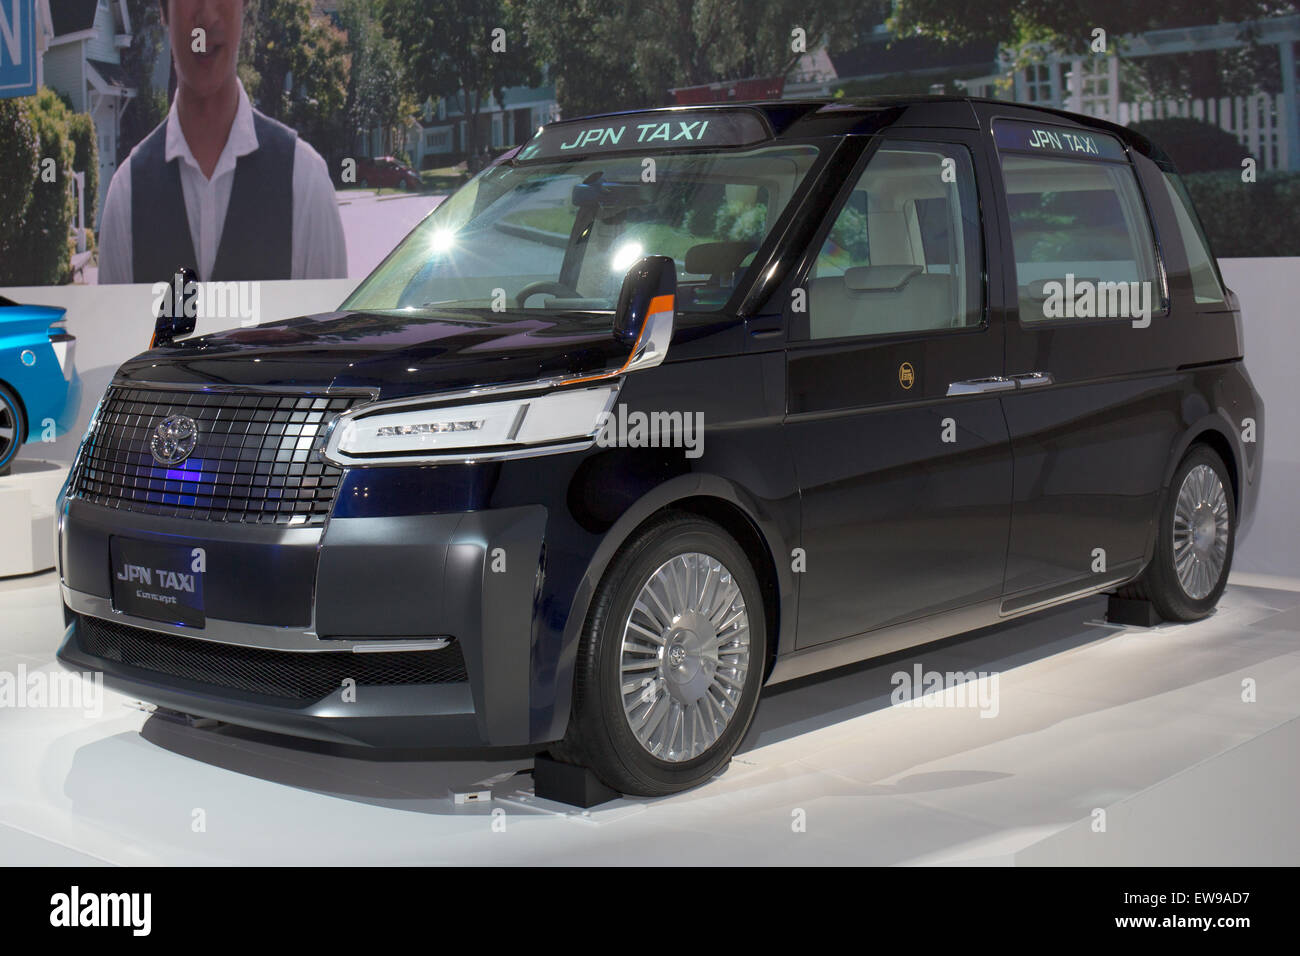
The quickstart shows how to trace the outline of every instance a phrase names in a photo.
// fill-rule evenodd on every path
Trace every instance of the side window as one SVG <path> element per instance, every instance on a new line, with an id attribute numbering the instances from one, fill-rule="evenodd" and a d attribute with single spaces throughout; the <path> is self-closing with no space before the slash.
<path id="1" fill-rule="evenodd" d="M 1158 312 L 1163 306 L 1150 222 L 1132 169 L 1125 163 L 1003 154 L 1002 163 L 1014 249 L 1021 321 L 1039 321 L 1066 318 L 1131 318 L 1145 308 Z"/>
<path id="2" fill-rule="evenodd" d="M 983 258 L 974 175 L 970 155 L 964 147 L 925 143 L 892 143 L 876 151 L 832 223 L 808 281 L 810 338 L 819 339 L 961 328 L 980 324 L 983 314 Z"/>
<path id="3" fill-rule="evenodd" d="M 1195 302 L 1199 304 L 1220 304 L 1225 302 L 1225 295 L 1199 219 L 1196 215 L 1189 196 L 1182 181 L 1173 173 L 1164 173 L 1163 178 L 1188 261 Z"/>

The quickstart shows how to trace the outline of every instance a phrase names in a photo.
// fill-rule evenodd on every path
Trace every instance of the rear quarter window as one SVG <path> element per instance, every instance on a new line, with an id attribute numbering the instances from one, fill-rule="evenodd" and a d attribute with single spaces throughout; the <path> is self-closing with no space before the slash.
<path id="1" fill-rule="evenodd" d="M 1184 184 L 1176 174 L 1165 172 L 1162 177 L 1175 215 L 1175 221 L 1186 253 L 1195 302 L 1199 305 L 1224 304 L 1225 296 L 1216 265 L 1200 222 Z"/>

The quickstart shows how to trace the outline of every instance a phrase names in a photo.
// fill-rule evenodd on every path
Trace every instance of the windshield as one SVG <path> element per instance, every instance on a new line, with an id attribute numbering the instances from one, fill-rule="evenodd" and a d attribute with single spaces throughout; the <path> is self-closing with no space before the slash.
<path id="1" fill-rule="evenodd" d="M 753 256 L 817 158 L 816 147 L 800 145 L 737 151 L 639 156 L 603 156 L 576 161 L 496 166 L 474 178 L 425 219 L 355 291 L 342 308 L 361 311 L 471 309 L 494 313 L 523 310 L 612 312 L 627 268 L 643 255 L 666 255 L 675 259 L 679 283 L 676 307 L 678 311 L 712 311 L 723 307 L 743 278 Z"/>

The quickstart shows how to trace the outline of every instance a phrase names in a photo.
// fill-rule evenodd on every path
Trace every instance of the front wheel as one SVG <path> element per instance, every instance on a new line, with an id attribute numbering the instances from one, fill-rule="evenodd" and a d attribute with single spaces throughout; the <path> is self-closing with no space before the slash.
<path id="1" fill-rule="evenodd" d="M 1195 621 L 1210 615 L 1225 589 L 1234 552 L 1236 516 L 1234 495 L 1227 469 L 1219 455 L 1206 446 L 1193 446 L 1175 471 L 1160 518 L 1154 559 L 1137 582 L 1122 591 L 1120 595 L 1148 600 L 1163 618 L 1174 621 Z"/>
<path id="2" fill-rule="evenodd" d="M 0 476 L 8 474 L 16 457 L 23 440 L 25 429 L 25 421 L 22 407 L 16 396 L 6 386 L 0 385 Z"/>
<path id="3" fill-rule="evenodd" d="M 692 515 L 671 514 L 644 528 L 619 551 L 597 589 L 583 634 L 576 667 L 573 710 L 566 738 L 551 751 L 559 759 L 586 766 L 609 787 L 629 795 L 662 796 L 704 783 L 727 764 L 747 730 L 757 705 L 766 657 L 766 619 L 758 580 L 744 551 L 718 524 Z"/>

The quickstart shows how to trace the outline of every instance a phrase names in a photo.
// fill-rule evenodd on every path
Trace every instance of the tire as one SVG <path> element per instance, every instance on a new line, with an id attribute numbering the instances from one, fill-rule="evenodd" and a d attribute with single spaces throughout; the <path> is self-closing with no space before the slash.
<path id="1" fill-rule="evenodd" d="M 596 590 L 581 639 L 575 671 L 573 708 L 566 737 L 550 751 L 556 759 L 585 766 L 611 789 L 637 796 L 663 796 L 702 784 L 725 767 L 747 731 L 757 706 L 766 659 L 766 615 L 758 580 L 743 549 L 718 524 L 686 513 L 670 513 L 643 528 L 619 550 Z M 622 665 L 631 663 L 630 680 L 642 690 L 624 695 Z M 633 731 L 632 720 L 645 720 L 646 743 Z M 655 630 L 663 641 L 657 645 L 643 634 Z M 654 594 L 637 604 L 647 586 Z M 669 580 L 681 587 L 670 594 Z M 633 639 L 625 644 L 625 628 Z"/>
<path id="2" fill-rule="evenodd" d="M 1159 517 L 1156 547 L 1153 559 L 1138 580 L 1120 591 L 1121 596 L 1150 601 L 1162 618 L 1170 621 L 1189 622 L 1204 618 L 1213 611 L 1226 586 L 1235 547 L 1236 510 L 1234 494 L 1227 469 L 1219 455 L 1207 446 L 1197 445 L 1191 448 L 1175 471 Z M 1184 522 L 1176 517 L 1194 505 L 1199 537 L 1187 543 Z M 1185 574 L 1180 577 L 1176 557 L 1185 552 L 1190 556 L 1184 559 Z M 1209 535 L 1212 520 L 1214 535 Z"/>
<path id="3" fill-rule="evenodd" d="M 9 474 L 14 460 L 23 442 L 26 431 L 26 424 L 23 409 L 15 394 L 6 386 L 0 385 L 0 477 Z"/>

